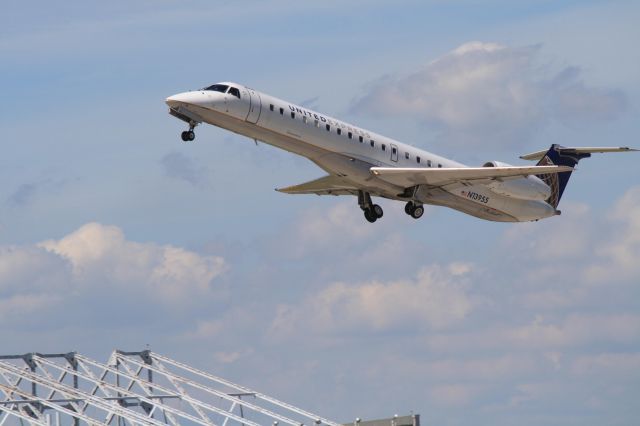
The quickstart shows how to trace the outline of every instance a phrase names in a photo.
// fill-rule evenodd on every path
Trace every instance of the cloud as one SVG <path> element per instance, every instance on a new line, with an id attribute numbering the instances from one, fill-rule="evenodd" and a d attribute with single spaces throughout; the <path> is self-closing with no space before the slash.
<path id="1" fill-rule="evenodd" d="M 271 326 L 271 335 L 282 337 L 292 332 L 313 330 L 319 333 L 365 332 L 376 333 L 402 329 L 443 329 L 464 319 L 472 307 L 472 303 L 465 290 L 465 276 L 470 270 L 469 265 L 453 264 L 446 267 L 435 265 L 423 268 L 413 280 L 401 280 L 386 282 L 375 281 L 355 284 L 340 282 L 331 284 L 319 292 L 308 297 L 299 308 L 280 304 L 277 311 L 277 315 Z"/>
<path id="2" fill-rule="evenodd" d="M 432 335 L 427 338 L 428 346 L 433 350 L 448 352 L 463 351 L 473 347 L 476 351 L 506 348 L 515 351 L 534 349 L 541 349 L 548 352 L 558 348 L 577 348 L 598 345 L 632 344 L 640 339 L 640 315 L 628 313 L 616 313 L 614 314 L 572 314 L 558 320 L 548 319 L 543 316 L 538 315 L 526 324 L 519 324 L 503 325 L 495 324 L 479 330 L 470 330 L 466 333 L 450 334 L 445 333 Z"/>
<path id="3" fill-rule="evenodd" d="M 49 240 L 33 245 L 0 247 L 0 317 L 7 324 L 17 320 L 9 315 L 13 312 L 19 313 L 18 318 L 28 316 L 42 308 L 56 312 L 60 316 L 71 315 L 75 312 L 64 308 L 75 302 L 96 313 L 109 311 L 109 303 L 117 303 L 121 308 L 144 300 L 149 309 L 180 310 L 199 306 L 213 297 L 213 281 L 228 268 L 224 258 L 213 256 L 205 256 L 174 246 L 128 241 L 120 228 L 90 222 L 59 240 Z"/>
<path id="4" fill-rule="evenodd" d="M 376 229 L 368 223 L 364 221 L 357 205 L 353 202 L 349 203 L 344 202 L 326 209 L 312 209 L 305 211 L 301 219 L 294 223 L 291 237 L 296 240 L 305 253 L 311 251 L 344 244 L 369 237 L 376 233 Z M 296 253 L 301 254 L 296 248 Z"/>
<path id="5" fill-rule="evenodd" d="M 206 167 L 196 165 L 193 160 L 181 153 L 173 151 L 163 156 L 160 161 L 163 167 L 165 175 L 169 177 L 187 182 L 196 187 L 202 188 L 208 186 L 209 182 L 208 171 Z"/>
<path id="6" fill-rule="evenodd" d="M 430 399 L 436 403 L 442 405 L 459 406 L 468 404 L 474 396 L 482 390 L 477 385 L 459 384 L 448 384 L 446 385 L 434 386 L 429 391 Z"/>
<path id="7" fill-rule="evenodd" d="M 333 205 L 328 208 L 310 208 L 302 213 L 275 243 L 273 251 L 280 256 L 284 255 L 296 259 L 314 259 L 320 256 L 330 262 L 332 271 L 336 267 L 366 271 L 373 265 L 401 265 L 405 267 L 415 268 L 414 261 L 419 260 L 424 253 L 425 247 L 422 242 L 407 238 L 403 234 L 396 232 L 399 223 L 415 226 L 420 224 L 404 213 L 400 204 L 396 203 L 387 207 L 381 202 L 384 208 L 384 218 L 374 224 L 366 222 L 354 198 Z M 427 207 L 425 217 L 433 211 Z M 339 265 L 334 264 L 339 261 Z"/>
<path id="8" fill-rule="evenodd" d="M 33 198 L 37 191 L 36 185 L 32 183 L 24 183 L 19 186 L 9 197 L 9 201 L 13 204 L 21 206 L 26 204 Z"/>
<path id="9" fill-rule="evenodd" d="M 609 239 L 598 245 L 596 252 L 600 259 L 598 263 L 588 270 L 589 281 L 608 281 L 612 279 L 620 279 L 631 278 L 640 276 L 640 185 L 628 190 L 616 203 L 609 218 L 612 231 Z"/>
<path id="10" fill-rule="evenodd" d="M 31 203 L 36 199 L 38 195 L 58 190 L 68 183 L 67 181 L 63 180 L 48 178 L 43 178 L 35 181 L 20 184 L 7 198 L 7 202 L 11 205 L 21 207 L 25 206 Z"/>
<path id="11" fill-rule="evenodd" d="M 626 98 L 620 91 L 590 87 L 585 84 L 580 67 L 568 66 L 554 73 L 549 66 L 540 63 L 540 46 L 511 47 L 474 41 L 467 43 L 432 61 L 422 68 L 406 76 L 387 76 L 372 84 L 362 97 L 353 101 L 352 111 L 364 111 L 378 116 L 409 115 L 438 130 L 447 136 L 447 143 L 471 144 L 494 147 L 526 143 L 529 138 L 546 125 L 556 122 L 564 124 L 587 123 L 615 118 L 626 109 Z"/>
<path id="12" fill-rule="evenodd" d="M 152 243 L 140 243 L 127 241 L 122 230 L 114 226 L 106 226 L 96 223 L 89 223 L 61 239 L 44 241 L 39 246 L 68 260 L 72 265 L 74 279 L 83 284 L 89 284 L 107 281 L 110 285 L 128 288 L 133 285 L 147 291 L 151 297 L 172 304 L 188 303 L 189 299 L 209 292 L 212 281 L 224 271 L 226 264 L 222 258 L 213 256 L 204 257 L 184 249 L 168 245 L 162 246 Z"/>
<path id="13" fill-rule="evenodd" d="M 603 354 L 578 356 L 571 365 L 571 372 L 576 375 L 604 375 L 609 376 L 614 374 L 620 377 L 637 381 L 640 375 L 640 353 L 601 353 Z"/>
<path id="14" fill-rule="evenodd" d="M 527 253 L 527 255 L 540 261 L 563 260 L 582 258 L 591 251 L 593 234 L 584 230 L 594 227 L 594 220 L 588 205 L 574 202 L 563 202 L 563 214 L 561 218 L 548 220 L 544 233 L 541 233 L 539 223 L 534 222 L 520 223 L 506 230 L 502 238 L 502 243 L 510 248 L 519 248 Z"/>

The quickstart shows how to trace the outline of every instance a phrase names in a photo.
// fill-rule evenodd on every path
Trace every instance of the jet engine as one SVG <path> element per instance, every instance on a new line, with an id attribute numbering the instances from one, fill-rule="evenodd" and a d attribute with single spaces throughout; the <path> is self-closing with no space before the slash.
<path id="1" fill-rule="evenodd" d="M 543 201 L 548 199 L 551 195 L 551 191 L 548 185 L 538 177 L 531 175 L 525 177 L 515 178 L 500 180 L 496 180 L 486 185 L 492 192 L 509 197 L 526 200 L 539 200 Z M 494 161 L 484 163 L 483 167 L 510 167 L 511 165 L 506 163 Z"/>

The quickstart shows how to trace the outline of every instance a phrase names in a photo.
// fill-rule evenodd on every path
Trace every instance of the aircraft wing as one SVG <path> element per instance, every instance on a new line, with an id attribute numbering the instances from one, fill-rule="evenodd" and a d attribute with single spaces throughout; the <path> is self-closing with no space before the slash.
<path id="1" fill-rule="evenodd" d="M 341 178 L 337 176 L 327 175 L 327 176 L 314 180 L 297 185 L 276 189 L 277 191 L 290 194 L 305 194 L 328 195 L 357 195 L 358 189 Z"/>
<path id="2" fill-rule="evenodd" d="M 406 188 L 421 184 L 433 186 L 443 186 L 451 184 L 466 182 L 480 183 L 476 181 L 507 180 L 532 175 L 567 172 L 572 171 L 573 167 L 552 165 L 554 166 L 523 166 L 456 168 L 397 168 L 375 167 L 370 168 L 371 173 L 386 181 Z"/>

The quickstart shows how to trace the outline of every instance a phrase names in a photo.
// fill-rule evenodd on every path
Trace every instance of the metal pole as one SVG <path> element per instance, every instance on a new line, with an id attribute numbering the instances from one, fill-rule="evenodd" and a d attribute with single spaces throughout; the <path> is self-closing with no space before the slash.
<path id="1" fill-rule="evenodd" d="M 75 374 L 73 376 L 73 385 L 74 389 L 78 389 L 78 374 L 77 376 L 78 366 L 77 362 L 74 358 L 72 365 L 72 369 L 73 368 Z M 79 426 L 79 418 L 74 416 L 73 421 L 73 425 L 75 426 Z"/>

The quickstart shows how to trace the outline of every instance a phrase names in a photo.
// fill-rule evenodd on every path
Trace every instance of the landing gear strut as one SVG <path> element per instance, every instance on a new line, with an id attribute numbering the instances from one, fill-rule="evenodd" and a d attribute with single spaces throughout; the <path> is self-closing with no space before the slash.
<path id="1" fill-rule="evenodd" d="M 194 129 L 197 124 L 198 123 L 191 122 L 189 125 L 189 130 L 187 131 L 183 131 L 181 134 L 181 139 L 185 142 L 194 141 L 195 137 Z"/>
<path id="2" fill-rule="evenodd" d="M 360 207 L 363 211 L 366 220 L 372 223 L 383 216 L 383 211 L 382 207 L 376 204 L 373 204 L 369 192 L 359 191 L 358 194 L 358 202 Z"/>
<path id="3" fill-rule="evenodd" d="M 420 204 L 415 204 L 414 202 L 410 201 L 405 205 L 405 213 L 409 215 L 415 219 L 419 219 L 424 213 L 424 207 Z"/>

